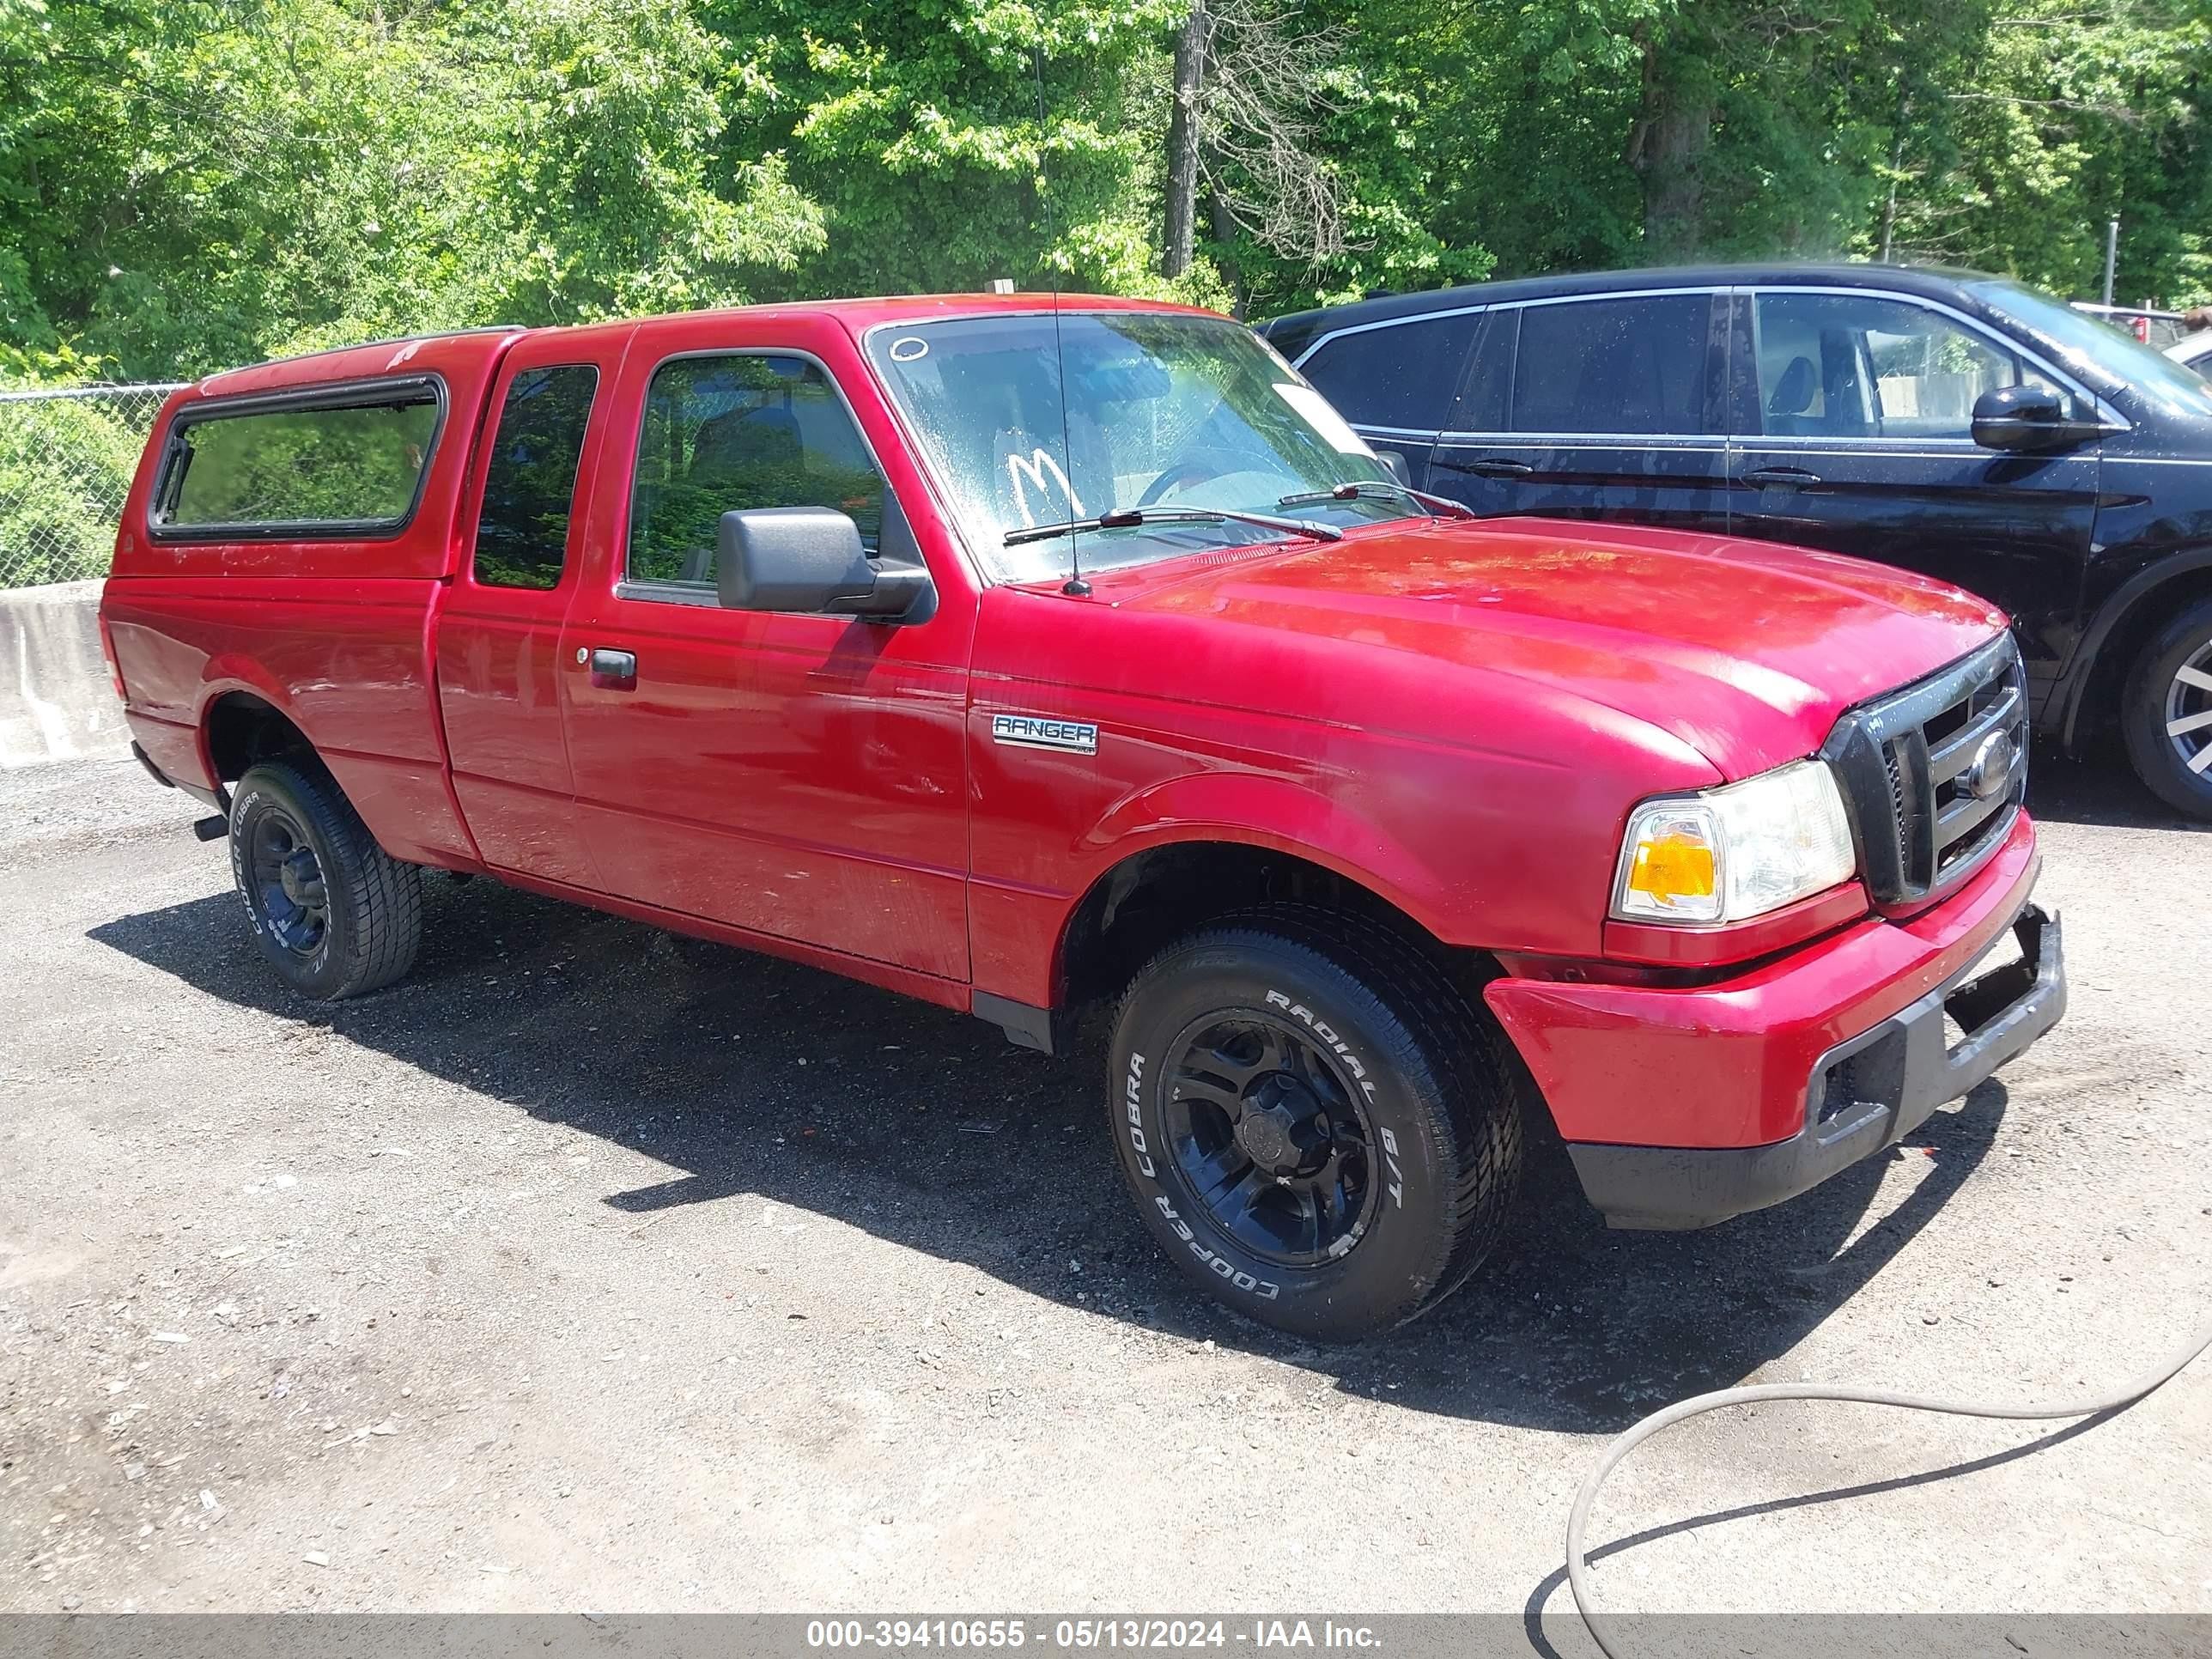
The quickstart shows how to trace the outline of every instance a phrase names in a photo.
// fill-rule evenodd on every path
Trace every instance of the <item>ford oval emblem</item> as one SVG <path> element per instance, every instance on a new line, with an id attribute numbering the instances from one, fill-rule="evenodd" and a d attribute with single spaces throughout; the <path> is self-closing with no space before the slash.
<path id="1" fill-rule="evenodd" d="M 2015 744 L 2005 732 L 1995 732 L 1983 738 L 1961 775 L 1961 783 L 1976 799 L 1986 799 L 1999 794 L 2008 786 L 2015 759 Z"/>

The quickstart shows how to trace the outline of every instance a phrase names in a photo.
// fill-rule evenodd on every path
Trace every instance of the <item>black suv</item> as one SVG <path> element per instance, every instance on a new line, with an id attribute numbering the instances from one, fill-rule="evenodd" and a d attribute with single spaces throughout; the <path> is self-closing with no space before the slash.
<path id="1" fill-rule="evenodd" d="M 2118 726 L 2136 770 L 2161 798 L 2189 814 L 2212 819 L 2212 384 L 2104 324 L 2016 283 L 1967 273 L 1864 264 L 1684 269 L 1529 279 L 1371 300 L 1278 319 L 1260 330 L 1413 485 L 1457 499 L 1479 513 L 1633 520 L 1832 550 L 1929 574 L 1993 599 L 2014 617 L 2039 726 L 2077 750 Z"/>

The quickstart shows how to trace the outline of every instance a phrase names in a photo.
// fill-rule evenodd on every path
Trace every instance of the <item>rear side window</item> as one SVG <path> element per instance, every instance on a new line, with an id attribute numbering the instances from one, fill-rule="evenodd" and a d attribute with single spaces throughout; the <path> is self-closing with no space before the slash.
<path id="1" fill-rule="evenodd" d="M 884 483 L 836 388 L 819 367 L 804 358 L 764 354 L 733 354 L 671 360 L 655 370 L 647 394 L 631 509 L 627 574 L 634 580 L 711 584 L 720 520 L 724 512 L 757 507 L 815 506 L 835 508 L 854 519 L 867 553 L 878 553 L 884 518 Z"/>
<path id="2" fill-rule="evenodd" d="M 542 590 L 556 587 L 563 570 L 580 455 L 598 380 L 598 370 L 587 365 L 525 369 L 512 380 L 499 416 L 487 469 L 473 562 L 475 579 L 482 585 Z"/>
<path id="3" fill-rule="evenodd" d="M 428 381 L 356 391 L 320 401 L 222 412 L 218 404 L 204 415 L 191 410 L 179 418 L 153 525 L 158 530 L 322 533 L 394 531 L 411 516 L 441 422 L 437 388 Z"/>
<path id="4" fill-rule="evenodd" d="M 1710 295 L 1698 293 L 1528 306 L 1523 309 L 1512 398 L 1512 430 L 1543 434 L 1701 434 L 1718 428 L 1706 419 Z"/>
<path id="5" fill-rule="evenodd" d="M 1360 424 L 1433 433 L 1443 424 L 1477 318 L 1462 315 L 1410 321 L 1337 336 L 1299 367 L 1301 371 L 1347 419 Z"/>

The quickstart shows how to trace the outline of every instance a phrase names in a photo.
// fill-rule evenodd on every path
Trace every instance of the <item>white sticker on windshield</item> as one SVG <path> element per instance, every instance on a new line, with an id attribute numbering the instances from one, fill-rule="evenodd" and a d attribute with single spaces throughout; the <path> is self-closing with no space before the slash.
<path id="1" fill-rule="evenodd" d="M 1273 382 L 1273 390 L 1339 452 L 1372 458 L 1373 451 L 1316 390 L 1302 383 Z"/>

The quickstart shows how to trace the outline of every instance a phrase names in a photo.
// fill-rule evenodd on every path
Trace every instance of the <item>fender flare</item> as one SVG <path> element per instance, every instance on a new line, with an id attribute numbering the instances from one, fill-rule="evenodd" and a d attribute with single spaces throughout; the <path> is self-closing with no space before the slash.
<path id="1" fill-rule="evenodd" d="M 1084 873 L 1079 890 L 1059 920 L 1049 967 L 1049 984 L 1060 984 L 1071 928 L 1085 905 L 1122 864 L 1139 854 L 1177 845 L 1227 843 L 1284 854 L 1323 868 L 1368 890 L 1446 943 L 1466 943 L 1449 939 L 1438 878 L 1371 821 L 1291 779 L 1258 773 L 1207 772 L 1163 780 L 1117 801 L 1077 846 Z"/>
<path id="2" fill-rule="evenodd" d="M 2056 721 L 2046 721 L 2046 729 L 2055 729 L 2063 747 L 2070 754 L 2074 750 L 2077 727 L 2087 690 L 2110 636 L 2144 599 L 2167 582 L 2194 573 L 2212 568 L 2212 546 L 2198 546 L 2168 555 L 2126 580 L 2100 607 L 2079 641 L 2056 688 L 2059 704 Z"/>
<path id="3" fill-rule="evenodd" d="M 216 776 L 210 738 L 210 719 L 214 707 L 225 696 L 242 693 L 268 705 L 307 738 L 311 747 L 317 747 L 315 737 L 301 720 L 281 684 L 251 658 L 228 653 L 210 659 L 204 670 L 194 710 L 193 721 L 200 757 L 210 779 Z"/>

